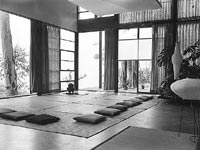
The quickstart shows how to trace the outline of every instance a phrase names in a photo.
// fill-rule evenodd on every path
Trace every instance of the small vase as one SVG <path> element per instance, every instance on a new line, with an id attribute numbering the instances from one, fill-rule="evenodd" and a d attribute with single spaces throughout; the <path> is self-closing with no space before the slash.
<path id="1" fill-rule="evenodd" d="M 178 79 L 179 74 L 180 70 L 180 68 L 183 58 L 180 51 L 180 42 L 176 42 L 176 44 L 175 48 L 174 53 L 171 58 L 171 59 L 173 66 L 174 76 L 174 80 Z"/>

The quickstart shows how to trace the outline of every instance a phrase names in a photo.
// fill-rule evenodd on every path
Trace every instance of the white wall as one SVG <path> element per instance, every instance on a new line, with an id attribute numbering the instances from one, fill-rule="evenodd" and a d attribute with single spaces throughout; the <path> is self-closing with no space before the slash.
<path id="1" fill-rule="evenodd" d="M 29 18 L 31 18 L 52 24 L 60 27 L 63 28 L 74 31 L 77 31 L 77 9 L 76 5 L 75 5 L 70 2 L 66 0 L 0 0 L 0 9 L 3 10 L 22 16 Z"/>

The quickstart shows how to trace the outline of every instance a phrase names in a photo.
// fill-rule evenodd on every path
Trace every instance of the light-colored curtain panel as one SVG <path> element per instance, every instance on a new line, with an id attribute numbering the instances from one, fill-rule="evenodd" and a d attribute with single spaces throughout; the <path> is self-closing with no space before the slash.
<path id="1" fill-rule="evenodd" d="M 200 0 L 178 0 L 178 17 L 179 19 L 188 18 L 196 18 L 196 17 L 200 18 Z"/>
<path id="2" fill-rule="evenodd" d="M 51 26 L 49 26 L 47 27 L 48 33 L 48 42 L 49 58 L 49 90 L 52 91 L 58 91 L 59 89 L 59 31 L 60 33 L 59 29 Z"/>
<path id="3" fill-rule="evenodd" d="M 151 10 L 138 11 L 125 13 L 121 13 L 119 16 L 119 23 L 121 24 L 134 23 L 145 22 L 152 21 L 163 20 L 167 20 L 172 18 L 171 12 L 172 6 L 172 0 L 158 0 L 160 3 L 162 7 L 163 8 Z"/>
<path id="4" fill-rule="evenodd" d="M 153 28 L 153 35 L 152 52 L 152 66 L 151 83 L 151 93 L 157 93 L 160 86 L 161 82 L 165 80 L 166 76 L 167 76 L 166 71 L 164 67 L 158 67 L 157 62 L 157 58 L 161 51 L 165 48 L 166 48 L 173 45 L 172 40 L 173 40 L 172 33 L 172 25 L 170 24 L 165 24 L 161 25 L 154 25 Z"/>
<path id="5" fill-rule="evenodd" d="M 200 21 L 199 23 L 195 22 L 194 23 L 190 22 L 192 23 L 184 23 L 178 24 L 178 34 L 177 32 L 178 39 L 180 42 L 180 48 L 182 51 L 187 48 L 187 47 L 195 44 L 195 42 L 197 42 L 200 38 Z"/>

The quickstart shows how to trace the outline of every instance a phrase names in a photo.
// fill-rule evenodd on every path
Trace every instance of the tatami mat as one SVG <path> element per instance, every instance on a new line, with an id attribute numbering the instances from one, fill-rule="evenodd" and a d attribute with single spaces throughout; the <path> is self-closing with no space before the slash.
<path id="1" fill-rule="evenodd" d="M 179 137 L 177 132 L 173 132 L 160 130 L 151 129 L 135 127 L 128 127 L 128 128 L 121 132 L 102 144 L 95 148 L 95 150 L 193 150 L 195 146 L 195 143 L 194 143 L 190 140 L 191 134 L 183 134 Z"/>

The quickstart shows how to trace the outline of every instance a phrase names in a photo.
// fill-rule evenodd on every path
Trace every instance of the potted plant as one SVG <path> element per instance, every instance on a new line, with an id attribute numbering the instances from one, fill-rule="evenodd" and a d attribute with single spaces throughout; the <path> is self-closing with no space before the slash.
<path id="1" fill-rule="evenodd" d="M 157 63 L 158 67 L 164 67 L 166 72 L 166 77 L 164 81 L 162 81 L 160 87 L 159 86 L 158 91 L 159 93 L 161 98 L 168 98 L 170 99 L 174 97 L 176 95 L 171 91 L 170 86 L 174 81 L 173 68 L 173 66 L 171 60 L 171 58 L 173 54 L 174 53 L 172 49 L 173 49 L 173 46 L 169 46 L 165 48 L 164 48 L 160 53 L 157 58 Z"/>
<path id="2" fill-rule="evenodd" d="M 183 99 L 192 100 L 200 100 L 200 59 L 200 40 L 198 40 L 195 44 L 186 48 L 183 52 L 183 56 L 184 58 L 182 62 L 180 71 L 179 76 L 179 80 L 178 80 L 170 85 L 171 88 L 174 93 Z"/>
<path id="3" fill-rule="evenodd" d="M 187 78 L 200 78 L 200 60 L 198 60 L 200 57 L 200 40 L 198 40 L 195 44 L 186 48 L 183 52 L 183 58 L 184 58 L 182 62 L 180 71 L 179 76 L 180 79 Z"/>

